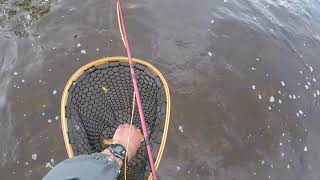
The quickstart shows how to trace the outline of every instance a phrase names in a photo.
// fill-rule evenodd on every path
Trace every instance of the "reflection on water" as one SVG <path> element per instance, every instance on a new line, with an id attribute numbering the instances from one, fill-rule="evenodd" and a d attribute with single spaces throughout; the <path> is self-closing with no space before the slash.
<path id="1" fill-rule="evenodd" d="M 230 179 L 235 180 L 260 179 L 279 179 L 283 180 L 318 179 L 320 167 L 318 142 L 320 93 L 319 79 L 320 15 L 318 1 L 282 0 L 265 1 L 251 0 L 203 0 L 199 1 L 183 0 L 171 1 L 167 0 L 155 1 L 138 0 L 134 2 L 124 2 L 129 35 L 135 57 L 147 59 L 162 71 L 170 85 L 173 101 L 171 126 L 166 150 L 159 169 L 159 174 L 162 179 Z M 0 173 L 7 179 L 39 179 L 51 168 L 66 157 L 59 120 L 59 103 L 62 90 L 67 79 L 80 66 L 92 60 L 107 56 L 125 55 L 118 32 L 114 6 L 114 2 L 98 0 L 90 1 L 79 0 L 59 1 L 33 1 L 29 0 L 17 1 L 0 1 L 1 10 L 0 49 L 0 132 L 2 139 L 0 143 Z"/>

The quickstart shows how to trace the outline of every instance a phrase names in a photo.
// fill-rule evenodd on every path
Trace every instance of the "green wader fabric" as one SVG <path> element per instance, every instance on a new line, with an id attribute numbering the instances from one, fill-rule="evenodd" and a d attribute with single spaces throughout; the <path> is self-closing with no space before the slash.
<path id="1" fill-rule="evenodd" d="M 120 168 L 117 162 L 109 156 L 101 153 L 96 153 L 89 155 L 82 155 L 74 157 L 70 159 L 65 160 L 56 165 L 42 180 L 116 180 L 120 172 Z"/>

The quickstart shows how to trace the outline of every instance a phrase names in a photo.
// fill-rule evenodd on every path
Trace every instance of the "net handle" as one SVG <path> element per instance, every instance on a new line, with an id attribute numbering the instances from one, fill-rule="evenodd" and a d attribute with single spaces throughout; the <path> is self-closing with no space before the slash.
<path id="1" fill-rule="evenodd" d="M 116 56 L 114 57 L 108 57 L 96 60 L 89 63 L 81 67 L 71 76 L 67 82 L 62 95 L 60 108 L 61 110 L 61 123 L 64 141 L 68 156 L 70 158 L 74 157 L 74 153 L 71 145 L 69 142 L 68 131 L 68 127 L 66 115 L 65 108 L 67 104 L 69 92 L 68 91 L 72 85 L 74 81 L 75 81 L 88 69 L 94 66 L 98 66 L 104 64 L 112 62 L 128 62 L 128 57 Z M 159 70 L 149 63 L 140 59 L 132 58 L 133 62 L 137 64 L 140 64 L 145 66 L 158 77 L 159 77 L 163 85 L 165 91 L 166 99 L 166 110 L 164 130 L 160 146 L 155 163 L 155 168 L 157 169 L 161 160 L 165 146 L 167 137 L 170 120 L 170 115 L 171 101 L 169 88 L 167 83 L 164 77 Z M 151 179 L 150 175 L 148 179 Z"/>

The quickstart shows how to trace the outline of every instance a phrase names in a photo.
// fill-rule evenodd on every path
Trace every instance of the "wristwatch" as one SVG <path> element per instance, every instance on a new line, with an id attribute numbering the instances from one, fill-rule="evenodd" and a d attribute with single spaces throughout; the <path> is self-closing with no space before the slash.
<path id="1" fill-rule="evenodd" d="M 119 158 L 124 161 L 125 159 L 126 154 L 126 150 L 124 146 L 120 144 L 111 144 L 108 148 L 113 155 Z"/>

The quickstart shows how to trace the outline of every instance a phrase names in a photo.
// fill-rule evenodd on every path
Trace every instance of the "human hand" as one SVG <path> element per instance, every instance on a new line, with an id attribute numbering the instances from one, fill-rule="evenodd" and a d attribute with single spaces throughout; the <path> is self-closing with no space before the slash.
<path id="1" fill-rule="evenodd" d="M 133 125 L 131 125 L 131 133 L 130 130 L 130 126 L 129 124 L 125 124 L 123 125 L 119 125 L 115 132 L 114 136 L 113 137 L 113 144 L 120 144 L 124 146 L 126 148 L 127 152 L 128 160 L 129 160 L 133 157 L 134 157 L 137 151 L 141 145 L 141 143 L 143 140 L 144 139 L 142 134 L 140 130 Z M 130 136 L 129 143 L 128 143 L 128 139 L 130 133 Z"/>

